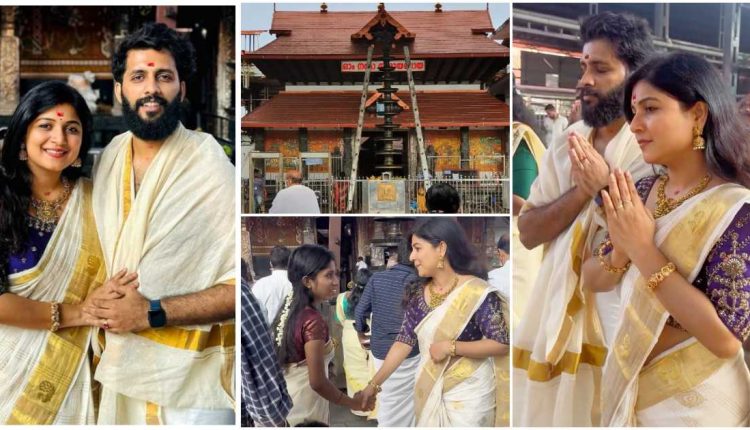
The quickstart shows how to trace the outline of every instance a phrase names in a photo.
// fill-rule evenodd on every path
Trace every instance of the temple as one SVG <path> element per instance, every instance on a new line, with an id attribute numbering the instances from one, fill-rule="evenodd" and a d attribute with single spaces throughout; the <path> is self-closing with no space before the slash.
<path id="1" fill-rule="evenodd" d="M 460 193 L 463 213 L 508 213 L 507 204 L 509 109 L 507 104 L 509 49 L 497 35 L 488 10 L 443 10 L 439 3 L 433 11 L 388 11 L 382 3 L 373 12 L 332 12 L 323 3 L 317 12 L 275 11 L 269 32 L 277 38 L 258 48 L 258 31 L 243 31 L 243 103 L 246 114 L 242 119 L 243 140 L 242 174 L 244 181 L 243 212 L 256 213 L 267 211 L 276 192 L 283 188 L 283 172 L 290 170 L 301 170 L 305 185 L 315 190 L 323 213 L 425 213 L 424 191 L 437 181 L 449 182 Z"/>

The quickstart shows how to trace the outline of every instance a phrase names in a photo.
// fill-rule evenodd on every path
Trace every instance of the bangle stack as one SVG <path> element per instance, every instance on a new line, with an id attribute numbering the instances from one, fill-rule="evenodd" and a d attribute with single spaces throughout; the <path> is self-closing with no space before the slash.
<path id="1" fill-rule="evenodd" d="M 671 262 L 666 263 L 661 269 L 650 276 L 647 282 L 647 286 L 651 291 L 655 291 L 658 286 L 664 281 L 664 279 L 674 272 L 676 270 L 676 266 Z"/>
<path id="2" fill-rule="evenodd" d="M 380 393 L 382 391 L 382 387 L 381 386 L 374 383 L 373 380 L 370 380 L 367 385 L 373 387 L 376 393 Z"/>
<path id="3" fill-rule="evenodd" d="M 449 355 L 452 357 L 456 356 L 456 340 L 451 340 L 450 343 Z"/>
<path id="4" fill-rule="evenodd" d="M 611 240 L 608 238 L 593 252 L 598 258 L 600 264 L 606 272 L 616 274 L 623 274 L 630 268 L 631 262 L 629 262 L 623 267 L 616 267 L 609 263 L 605 257 L 611 253 L 604 254 L 605 249 L 612 246 Z"/>
<path id="5" fill-rule="evenodd" d="M 60 325 L 60 314 L 59 303 L 55 302 L 51 302 L 51 324 L 50 331 L 54 333 L 59 329 Z"/>

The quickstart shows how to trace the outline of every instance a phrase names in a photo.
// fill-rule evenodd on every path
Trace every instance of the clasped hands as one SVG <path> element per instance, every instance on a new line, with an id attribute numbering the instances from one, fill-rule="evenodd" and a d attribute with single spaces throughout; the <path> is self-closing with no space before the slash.
<path id="1" fill-rule="evenodd" d="M 354 402 L 354 406 L 350 409 L 366 412 L 371 411 L 375 408 L 377 394 L 373 388 L 371 393 L 367 392 L 368 388 L 372 388 L 369 384 L 365 389 L 356 393 L 353 398 Z"/>
<path id="2" fill-rule="evenodd" d="M 612 171 L 604 158 L 593 146 L 590 142 L 577 133 L 571 132 L 568 136 L 568 153 L 571 163 L 571 175 L 574 182 L 587 196 L 594 197 L 598 194 L 602 195 L 603 205 L 607 220 L 607 226 L 615 252 L 624 254 L 629 260 L 645 247 L 653 244 L 655 229 L 655 222 L 653 216 L 643 203 L 635 187 L 633 179 L 630 173 L 617 168 Z"/>
<path id="3" fill-rule="evenodd" d="M 99 327 L 114 333 L 136 332 L 149 328 L 148 317 L 149 302 L 138 290 L 138 273 L 128 273 L 125 268 L 110 278 L 100 287 L 93 290 L 86 298 L 82 304 L 82 312 L 87 325 Z"/>

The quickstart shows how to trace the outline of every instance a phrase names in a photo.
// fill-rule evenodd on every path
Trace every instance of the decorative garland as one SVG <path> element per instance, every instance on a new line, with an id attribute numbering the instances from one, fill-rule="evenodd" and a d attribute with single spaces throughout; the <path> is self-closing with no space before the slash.
<path id="1" fill-rule="evenodd" d="M 276 341 L 277 346 L 281 347 L 281 343 L 282 344 L 285 327 L 288 320 L 289 312 L 292 301 L 293 295 L 293 291 L 286 296 L 284 306 L 281 315 L 279 319 L 279 323 L 277 328 Z"/>

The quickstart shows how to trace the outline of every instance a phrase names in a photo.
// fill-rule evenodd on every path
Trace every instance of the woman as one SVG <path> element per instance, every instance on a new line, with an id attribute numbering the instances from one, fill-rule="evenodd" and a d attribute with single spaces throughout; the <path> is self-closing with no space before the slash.
<path id="1" fill-rule="evenodd" d="M 83 313 L 84 303 L 90 291 L 102 283 L 105 272 L 91 208 L 91 184 L 81 179 L 81 165 L 90 145 L 91 115 L 82 97 L 73 89 L 60 82 L 48 82 L 35 87 L 24 96 L 10 120 L 0 159 L 0 340 L 0 422 L 30 424 L 94 424 L 94 410 L 91 392 L 91 371 L 88 360 L 88 350 L 93 326 L 100 322 Z M 111 282 L 126 284 L 136 279 L 121 272 Z"/>
<path id="2" fill-rule="evenodd" d="M 603 426 L 748 426 L 750 418 L 750 375 L 744 362 L 741 344 L 750 334 L 750 190 L 750 154 L 747 144 L 748 131 L 734 110 L 733 99 L 715 68 L 699 56 L 679 53 L 653 60 L 632 74 L 625 87 L 625 112 L 647 163 L 664 166 L 665 172 L 633 182 L 631 175 L 616 171 L 610 177 L 609 191 L 601 191 L 609 235 L 582 267 L 585 286 L 597 292 L 619 288 L 621 303 L 618 324 L 604 369 L 602 388 Z M 586 162 L 577 151 L 579 167 L 585 168 Z"/>
<path id="3" fill-rule="evenodd" d="M 329 401 L 356 410 L 369 410 L 368 405 L 361 407 L 360 402 L 338 390 L 329 380 L 327 374 L 328 364 L 333 357 L 334 347 L 325 321 L 316 307 L 335 296 L 339 290 L 339 280 L 333 255 L 326 248 L 315 245 L 303 245 L 292 252 L 287 269 L 289 280 L 292 284 L 292 292 L 286 299 L 282 309 L 272 325 L 279 359 L 285 370 L 285 377 L 288 390 L 293 402 L 293 407 L 287 418 L 290 425 L 295 426 L 304 422 L 329 423 Z"/>
<path id="4" fill-rule="evenodd" d="M 508 332 L 503 313 L 504 303 L 487 282 L 487 270 L 478 260 L 464 232 L 455 220 L 441 217 L 427 219 L 416 226 L 409 239 L 412 246 L 411 259 L 417 269 L 420 279 L 407 288 L 404 322 L 400 332 L 380 368 L 363 392 L 363 403 L 376 395 L 380 386 L 395 370 L 408 355 L 414 345 L 418 344 L 421 356 L 415 387 L 415 409 L 417 426 L 460 426 L 471 427 L 507 424 L 507 390 L 500 387 L 508 382 L 507 361 L 499 359 L 508 354 Z"/>
<path id="5" fill-rule="evenodd" d="M 359 269 L 351 286 L 351 290 L 338 295 L 336 305 L 336 319 L 342 326 L 342 341 L 344 365 L 347 387 L 347 395 L 353 396 L 365 387 L 370 377 L 370 366 L 368 362 L 368 351 L 362 348 L 357 332 L 354 327 L 354 312 L 358 302 L 371 275 L 369 269 Z M 361 411 L 351 410 L 355 415 L 366 416 L 371 415 Z"/>

